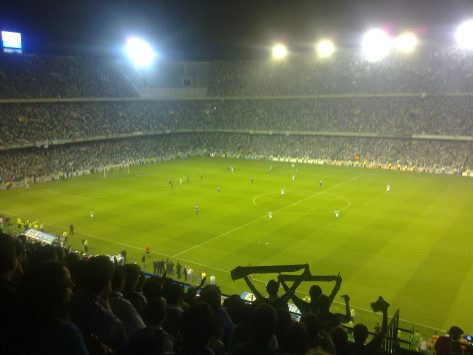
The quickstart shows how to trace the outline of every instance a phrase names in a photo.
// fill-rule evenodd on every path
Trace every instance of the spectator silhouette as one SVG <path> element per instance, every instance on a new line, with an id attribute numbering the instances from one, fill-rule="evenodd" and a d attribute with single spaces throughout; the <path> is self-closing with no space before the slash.
<path id="1" fill-rule="evenodd" d="M 230 345 L 230 341 L 234 330 L 234 326 L 233 322 L 228 314 L 225 309 L 221 307 L 221 292 L 218 286 L 212 285 L 206 285 L 203 289 L 200 295 L 200 301 L 204 302 L 210 305 L 215 314 L 216 320 L 216 330 L 214 335 L 216 339 L 220 340 L 225 345 L 225 349 L 229 349 Z"/>
<path id="2" fill-rule="evenodd" d="M 301 314 L 310 313 L 318 314 L 320 310 L 319 307 L 320 296 L 322 295 L 322 289 L 317 285 L 312 285 L 309 291 L 310 298 L 310 302 L 305 301 L 299 297 L 294 293 L 291 298 L 294 303 L 299 310 Z M 330 300 L 330 304 L 332 304 L 341 286 L 342 279 L 339 275 L 333 278 L 336 283 L 330 295 L 328 296 Z M 286 292 L 290 289 L 283 280 L 281 283 Z"/>
<path id="3" fill-rule="evenodd" d="M 112 281 L 112 291 L 109 300 L 112 311 L 123 323 L 126 328 L 128 337 L 129 336 L 141 329 L 145 328 L 145 324 L 142 319 L 142 318 L 130 301 L 123 297 L 123 291 L 125 283 L 125 274 L 123 266 L 115 265 L 114 275 Z"/>
<path id="4" fill-rule="evenodd" d="M 166 311 L 166 301 L 163 299 L 153 299 L 148 302 L 145 312 L 145 318 L 147 326 L 133 335 L 130 340 L 120 352 L 120 355 L 146 355 L 167 354 L 172 352 L 174 339 L 173 337 L 163 330 L 162 325 Z"/>
<path id="5" fill-rule="evenodd" d="M 176 338 L 180 325 L 181 318 L 183 313 L 182 304 L 184 293 L 181 285 L 177 284 L 170 284 L 164 291 L 164 297 L 167 302 L 166 315 L 164 319 L 163 326 L 164 330 L 172 336 Z"/>
<path id="6" fill-rule="evenodd" d="M 387 331 L 388 315 L 388 311 L 389 305 L 381 296 L 377 301 L 372 304 L 372 309 L 376 312 L 381 311 L 383 315 L 382 324 L 379 334 L 376 334 L 370 342 L 366 344 L 365 343 L 368 336 L 368 329 L 366 325 L 358 323 L 354 326 L 353 330 L 354 344 L 349 344 L 348 349 L 349 353 L 353 355 L 371 355 L 376 353 L 379 349 L 383 341 L 385 335 Z"/>
<path id="7" fill-rule="evenodd" d="M 112 289 L 112 280 L 114 272 L 114 265 L 107 256 L 97 256 L 86 261 L 82 264 L 80 269 L 77 288 L 72 297 L 69 307 L 69 313 L 72 320 L 79 328 L 82 332 L 90 351 L 93 346 L 95 338 L 109 347 L 116 350 L 122 346 L 126 340 L 126 329 L 122 322 L 112 311 L 108 299 Z"/>
<path id="8" fill-rule="evenodd" d="M 318 304 L 319 311 L 317 315 L 318 322 L 322 329 L 329 331 L 333 328 L 338 326 L 342 323 L 348 323 L 351 319 L 351 315 L 349 303 L 350 297 L 347 295 L 344 296 L 345 306 L 345 314 L 335 313 L 330 312 L 330 307 L 332 302 L 328 296 L 322 294 L 319 298 L 319 306 Z"/>
<path id="9" fill-rule="evenodd" d="M 195 302 L 182 316 L 181 327 L 182 347 L 175 353 L 178 355 L 214 355 L 214 352 L 210 349 L 208 345 L 214 334 L 216 325 L 215 315 L 211 308 L 207 303 L 201 302 Z"/>
<path id="10" fill-rule="evenodd" d="M 305 325 L 302 323 L 291 321 L 282 339 L 280 350 L 277 354 L 286 355 L 303 355 L 307 353 L 308 347 L 308 340 L 307 331 Z"/>
<path id="11" fill-rule="evenodd" d="M 278 320 L 276 311 L 273 306 L 265 303 L 259 303 L 254 309 L 250 317 L 251 332 L 252 340 L 250 341 L 239 343 L 231 350 L 231 355 L 271 355 L 276 354 L 276 348 L 269 343 L 274 338 L 276 329 L 277 329 Z"/>
<path id="12" fill-rule="evenodd" d="M 304 271 L 300 276 L 286 292 L 283 296 L 278 296 L 278 292 L 280 283 L 281 282 L 273 280 L 269 280 L 266 286 L 266 290 L 268 294 L 268 298 L 264 297 L 262 293 L 255 287 L 248 276 L 244 276 L 244 279 L 250 289 L 257 299 L 264 299 L 270 304 L 277 309 L 282 308 L 288 309 L 288 301 L 290 300 L 298 286 L 300 285 L 304 276 L 308 275 L 309 271 L 309 266 L 310 265 L 306 264 Z"/>
<path id="13" fill-rule="evenodd" d="M 24 351 L 29 354 L 89 354 L 82 335 L 78 328 L 70 321 L 66 313 L 66 305 L 71 300 L 73 284 L 70 273 L 60 262 L 51 261 L 38 263 L 27 272 L 20 287 L 20 297 L 22 301 L 25 315 L 24 324 L 29 331 L 24 332 L 27 336 L 24 345 Z"/>
<path id="14" fill-rule="evenodd" d="M 463 345 L 460 340 L 462 333 L 463 335 L 463 330 L 457 326 L 452 326 L 448 332 L 448 336 L 440 336 L 437 340 L 435 345 L 435 349 L 436 355 L 461 355 L 465 353 L 465 349 Z"/>
<path id="15" fill-rule="evenodd" d="M 141 270 L 139 266 L 135 264 L 127 264 L 124 266 L 125 274 L 125 284 L 123 294 L 124 297 L 131 302 L 141 316 L 143 317 L 146 306 L 146 299 L 138 290 L 142 277 Z"/>

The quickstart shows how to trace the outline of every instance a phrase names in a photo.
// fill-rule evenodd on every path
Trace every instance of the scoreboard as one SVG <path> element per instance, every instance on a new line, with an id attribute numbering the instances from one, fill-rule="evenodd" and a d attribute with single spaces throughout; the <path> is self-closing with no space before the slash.
<path id="1" fill-rule="evenodd" d="M 2 31 L 1 30 L 1 35 L 3 51 L 7 53 L 22 53 L 22 42 L 21 33 L 16 32 Z"/>

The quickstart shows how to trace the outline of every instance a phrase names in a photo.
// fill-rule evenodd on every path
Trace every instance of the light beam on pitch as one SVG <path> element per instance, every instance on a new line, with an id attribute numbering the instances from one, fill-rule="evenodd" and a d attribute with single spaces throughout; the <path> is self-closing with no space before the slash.
<path id="1" fill-rule="evenodd" d="M 139 38 L 135 37 L 129 37 L 126 43 L 125 49 L 128 57 L 135 66 L 139 68 L 145 68 L 150 66 L 154 61 L 156 57 L 156 53 L 150 44 Z"/>
<path id="2" fill-rule="evenodd" d="M 362 39 L 362 49 L 364 58 L 368 61 L 372 62 L 376 62 L 381 60 L 388 56 L 391 52 L 392 48 L 392 39 L 384 30 L 377 28 L 370 30 L 366 32 Z"/>
<path id="3" fill-rule="evenodd" d="M 277 44 L 273 46 L 272 51 L 272 58 L 276 60 L 282 60 L 286 58 L 288 54 L 288 51 L 286 46 L 282 44 Z"/>
<path id="4" fill-rule="evenodd" d="M 455 36 L 458 48 L 462 49 L 473 50 L 473 20 L 470 20 L 463 22 L 457 29 Z"/>
<path id="5" fill-rule="evenodd" d="M 327 39 L 323 39 L 317 43 L 316 48 L 317 54 L 319 58 L 328 58 L 332 57 L 335 51 L 335 46 L 334 44 L 331 40 Z"/>

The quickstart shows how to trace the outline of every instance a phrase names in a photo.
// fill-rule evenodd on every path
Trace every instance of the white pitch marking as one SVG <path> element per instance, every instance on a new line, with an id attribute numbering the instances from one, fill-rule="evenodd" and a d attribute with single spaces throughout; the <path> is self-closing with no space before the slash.
<path id="1" fill-rule="evenodd" d="M 257 221 L 267 217 L 266 213 L 265 215 L 256 218 L 250 221 L 221 234 L 211 238 L 205 241 L 195 245 L 176 254 L 171 257 L 176 257 L 196 248 L 197 248 L 219 238 L 232 233 L 249 225 Z M 361 174 L 353 177 L 338 184 L 333 186 L 327 190 L 318 192 L 305 198 L 290 204 L 280 209 L 274 212 L 279 212 L 293 206 L 303 202 L 316 196 L 326 191 L 334 189 L 360 177 L 365 174 Z"/>

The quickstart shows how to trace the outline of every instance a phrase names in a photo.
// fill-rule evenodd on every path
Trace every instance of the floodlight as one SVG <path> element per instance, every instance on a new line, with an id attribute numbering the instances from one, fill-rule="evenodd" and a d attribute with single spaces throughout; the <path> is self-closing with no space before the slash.
<path id="1" fill-rule="evenodd" d="M 362 40 L 362 48 L 364 57 L 367 61 L 374 62 L 381 60 L 390 54 L 392 47 L 392 40 L 390 36 L 382 29 L 376 28 L 377 29 L 372 29 L 365 33 Z"/>
<path id="2" fill-rule="evenodd" d="M 126 51 L 127 55 L 132 62 L 136 67 L 142 68 L 150 66 L 154 60 L 156 56 L 156 54 L 150 44 L 139 38 L 135 37 L 129 37 L 126 43 Z"/>
<path id="3" fill-rule="evenodd" d="M 409 32 L 407 32 L 398 36 L 395 41 L 395 47 L 398 52 L 407 54 L 410 53 L 414 52 L 417 46 L 418 42 L 417 36 L 413 33 Z"/>
<path id="4" fill-rule="evenodd" d="M 331 40 L 327 39 L 323 39 L 317 43 L 316 49 L 318 54 L 319 58 L 328 58 L 332 56 L 334 54 L 335 50 L 335 46 L 333 42 Z"/>
<path id="5" fill-rule="evenodd" d="M 473 20 L 469 20 L 464 22 L 457 28 L 455 35 L 455 36 L 457 43 L 458 48 L 472 50 L 473 48 Z"/>
<path id="6" fill-rule="evenodd" d="M 273 59 L 277 60 L 281 60 L 287 57 L 288 53 L 287 47 L 285 45 L 281 44 L 277 44 L 273 46 L 272 51 L 272 55 Z"/>

